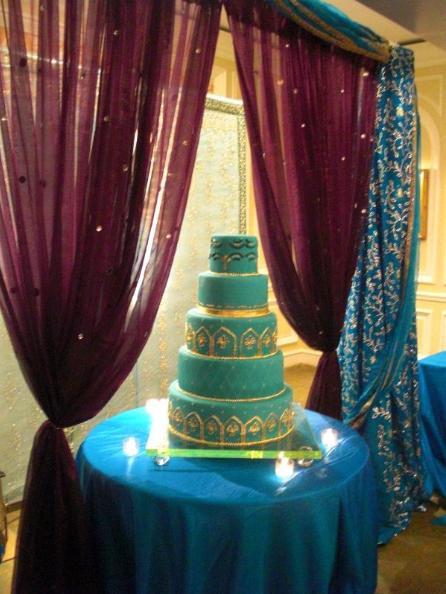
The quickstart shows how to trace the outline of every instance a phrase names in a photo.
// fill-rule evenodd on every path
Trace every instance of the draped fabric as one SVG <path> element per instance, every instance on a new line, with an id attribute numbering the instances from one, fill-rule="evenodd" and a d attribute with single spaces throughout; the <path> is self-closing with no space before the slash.
<path id="1" fill-rule="evenodd" d="M 367 231 L 363 240 L 349 299 L 344 330 L 339 350 L 343 384 L 343 413 L 345 422 L 360 430 L 368 442 L 378 481 L 380 510 L 381 542 L 385 542 L 408 525 L 412 511 L 421 496 L 422 472 L 420 463 L 419 410 L 416 337 L 415 324 L 415 285 L 417 266 L 418 224 L 417 170 L 418 136 L 417 108 L 412 51 L 399 47 L 394 47 L 390 63 L 381 66 L 379 75 L 376 138 L 370 187 Z"/>
<path id="2" fill-rule="evenodd" d="M 190 182 L 218 30 L 220 7 L 219 0 L 133 0 L 125 3 L 108 0 L 54 2 L 50 0 L 35 2 L 11 0 L 2 3 L 0 90 L 0 304 L 17 358 L 32 392 L 48 418 L 36 435 L 28 472 L 18 549 L 14 587 L 15 594 L 74 594 L 94 592 L 80 497 L 73 460 L 62 429 L 93 417 L 111 397 L 132 368 L 149 335 L 168 276 L 178 238 Z"/>
<path id="3" fill-rule="evenodd" d="M 353 21 L 345 14 L 336 7 L 321 0 L 265 0 L 282 14 L 316 36 L 336 46 L 355 53 L 370 57 L 376 60 L 386 62 L 390 55 L 390 43 L 366 27 Z"/>
<path id="4" fill-rule="evenodd" d="M 309 398 L 309 408 L 336 417 L 340 416 L 340 377 L 336 350 L 340 336 L 351 279 L 355 269 L 362 225 L 367 209 L 367 192 L 370 169 L 376 98 L 375 62 L 324 43 L 282 16 L 261 1 L 225 0 L 232 32 L 251 145 L 255 193 L 261 239 L 273 285 L 280 309 L 292 327 L 310 346 L 323 352 Z"/>
<path id="5" fill-rule="evenodd" d="M 431 497 L 434 492 L 438 493 L 441 497 L 446 498 L 446 409 L 445 386 L 446 364 L 446 352 L 442 351 L 419 361 L 420 399 L 420 432 L 423 466 L 425 470 L 425 482 L 424 489 L 427 496 Z M 446 512 L 445 514 L 441 523 L 446 523 Z"/>

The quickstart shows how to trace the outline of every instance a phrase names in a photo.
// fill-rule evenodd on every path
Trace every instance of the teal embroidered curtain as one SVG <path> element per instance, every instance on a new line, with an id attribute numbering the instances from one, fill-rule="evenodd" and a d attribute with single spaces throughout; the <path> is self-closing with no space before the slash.
<path id="1" fill-rule="evenodd" d="M 378 481 L 380 509 L 380 542 L 386 542 L 407 526 L 414 508 L 420 499 L 422 488 L 422 470 L 420 460 L 419 414 L 416 335 L 415 324 L 415 287 L 417 266 L 418 224 L 419 215 L 417 161 L 419 133 L 412 53 L 409 49 L 394 47 L 388 63 L 380 66 L 374 159 L 369 192 L 368 224 L 352 285 L 339 352 L 343 385 L 343 420 L 362 432 L 369 445 Z"/>
<path id="2" fill-rule="evenodd" d="M 329 43 L 354 53 L 358 53 L 385 63 L 389 59 L 390 51 L 390 43 L 369 29 L 353 21 L 339 9 L 321 0 L 265 0 L 269 4 L 285 16 L 313 34 Z"/>
<path id="3" fill-rule="evenodd" d="M 349 298 L 343 333 L 338 351 L 341 366 L 344 421 L 359 429 L 369 444 L 379 485 L 380 519 L 380 542 L 386 542 L 406 527 L 421 496 L 423 479 L 420 458 L 419 413 L 416 328 L 415 323 L 415 290 L 418 240 L 418 180 L 417 161 L 419 134 L 412 51 L 399 47 L 391 48 L 389 43 L 368 29 L 350 20 L 345 14 L 321 0 L 265 0 L 283 15 L 327 42 L 352 52 L 369 56 L 380 62 L 374 157 L 370 184 L 368 221 Z"/>

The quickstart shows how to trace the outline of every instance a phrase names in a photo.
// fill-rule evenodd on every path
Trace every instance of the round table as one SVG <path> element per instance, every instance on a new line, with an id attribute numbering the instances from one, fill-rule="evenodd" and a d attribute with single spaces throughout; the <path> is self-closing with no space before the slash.
<path id="1" fill-rule="evenodd" d="M 338 432 L 340 442 L 309 468 L 299 468 L 291 479 L 285 481 L 276 477 L 274 460 L 204 459 L 174 458 L 164 467 L 157 466 L 144 450 L 150 419 L 145 409 L 141 408 L 123 413 L 100 424 L 91 432 L 79 450 L 77 461 L 81 484 L 93 528 L 98 556 L 98 573 L 105 594 L 372 594 L 376 587 L 377 563 L 377 514 L 375 486 L 366 444 L 358 434 L 338 421 L 307 411 L 306 415 L 317 437 L 328 427 Z M 123 442 L 133 436 L 140 444 L 140 452 L 130 457 L 123 452 Z"/>
<path id="2" fill-rule="evenodd" d="M 435 490 L 446 498 L 446 350 L 423 359 L 419 361 L 421 428 L 421 436 L 422 454 L 426 472 L 425 489 L 430 496 Z"/>

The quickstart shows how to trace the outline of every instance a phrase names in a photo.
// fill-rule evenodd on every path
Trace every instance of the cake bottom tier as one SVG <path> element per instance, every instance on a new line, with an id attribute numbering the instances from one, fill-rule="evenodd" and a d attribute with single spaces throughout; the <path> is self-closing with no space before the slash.
<path id="1" fill-rule="evenodd" d="M 178 382 L 174 382 L 169 389 L 169 431 L 174 435 L 187 441 L 208 446 L 216 446 L 241 447 L 251 445 L 262 444 L 279 440 L 286 436 L 293 430 L 292 391 L 290 387 L 285 384 L 283 390 L 278 394 L 246 400 L 197 397 L 182 391 L 178 386 Z"/>

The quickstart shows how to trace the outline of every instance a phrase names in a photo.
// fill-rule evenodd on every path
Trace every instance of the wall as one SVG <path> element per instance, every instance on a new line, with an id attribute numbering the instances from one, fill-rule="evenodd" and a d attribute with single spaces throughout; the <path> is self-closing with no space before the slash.
<path id="1" fill-rule="evenodd" d="M 420 241 L 419 273 L 417 295 L 417 321 L 420 358 L 433 353 L 446 349 L 446 188 L 446 61 L 430 65 L 421 65 L 416 67 L 416 79 L 422 128 L 422 152 L 421 167 L 429 170 L 428 214 L 427 221 L 427 237 Z"/>

